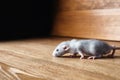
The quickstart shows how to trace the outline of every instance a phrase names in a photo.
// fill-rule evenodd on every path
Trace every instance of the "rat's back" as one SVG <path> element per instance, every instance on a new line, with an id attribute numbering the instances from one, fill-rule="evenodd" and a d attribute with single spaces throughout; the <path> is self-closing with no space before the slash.
<path id="1" fill-rule="evenodd" d="M 98 56 L 102 56 L 100 55 L 106 54 L 110 52 L 112 48 L 111 46 L 104 42 L 99 40 L 95 40 L 91 39 L 92 40 L 80 40 L 80 44 L 79 49 L 84 53 L 89 55 Z"/>

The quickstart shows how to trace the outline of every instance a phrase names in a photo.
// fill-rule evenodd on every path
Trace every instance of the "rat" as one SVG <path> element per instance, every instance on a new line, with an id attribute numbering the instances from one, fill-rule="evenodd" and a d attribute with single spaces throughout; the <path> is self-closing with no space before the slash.
<path id="1" fill-rule="evenodd" d="M 64 41 L 59 44 L 58 45 L 53 52 L 53 53 L 52 55 L 56 57 L 58 57 L 62 56 L 67 53 L 71 53 L 73 55 L 71 56 L 76 56 L 78 54 L 80 55 L 80 59 L 83 59 L 86 54 L 88 57 L 88 59 L 94 59 L 103 57 L 103 55 L 108 55 L 109 57 L 113 57 L 115 52 L 115 50 L 120 50 L 120 47 L 118 47 L 112 46 L 105 42 L 100 40 L 92 39 L 85 39 L 81 40 L 73 39 L 72 40 Z M 111 52 L 112 50 L 112 54 Z"/>

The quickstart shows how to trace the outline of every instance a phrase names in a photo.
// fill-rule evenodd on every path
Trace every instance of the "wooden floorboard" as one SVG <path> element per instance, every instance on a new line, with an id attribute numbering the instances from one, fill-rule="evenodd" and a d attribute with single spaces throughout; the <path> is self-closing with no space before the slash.
<path id="1" fill-rule="evenodd" d="M 120 51 L 116 51 L 115 57 L 113 58 L 105 58 L 93 60 L 88 60 L 86 59 L 80 60 L 79 57 L 73 58 L 68 57 L 56 58 L 52 56 L 52 53 L 57 44 L 65 40 L 69 40 L 72 38 L 60 38 L 53 37 L 49 38 L 41 38 L 31 39 L 7 41 L 1 41 L 0 44 L 0 80 L 120 80 Z M 120 46 L 120 42 L 114 42 L 106 41 L 112 45 Z"/>

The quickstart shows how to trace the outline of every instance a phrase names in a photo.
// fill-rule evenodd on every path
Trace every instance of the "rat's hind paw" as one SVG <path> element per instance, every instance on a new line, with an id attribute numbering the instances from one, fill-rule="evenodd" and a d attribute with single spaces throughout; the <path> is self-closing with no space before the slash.
<path id="1" fill-rule="evenodd" d="M 93 59 L 93 60 L 97 57 L 95 56 L 90 56 L 86 59 Z"/>
<path id="2" fill-rule="evenodd" d="M 84 59 L 84 56 L 81 56 L 80 59 Z"/>
<path id="3" fill-rule="evenodd" d="M 107 55 L 108 58 L 114 58 L 114 55 L 108 54 L 110 55 Z"/>

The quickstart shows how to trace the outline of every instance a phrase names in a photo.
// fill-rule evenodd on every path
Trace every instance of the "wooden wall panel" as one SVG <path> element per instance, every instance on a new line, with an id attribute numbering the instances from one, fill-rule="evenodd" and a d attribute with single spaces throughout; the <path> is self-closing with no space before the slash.
<path id="1" fill-rule="evenodd" d="M 110 0 L 77 0 L 60 0 L 60 2 L 58 10 L 59 10 L 55 20 L 53 31 L 52 35 L 63 36 L 75 37 L 82 38 L 94 38 L 98 39 L 115 40 L 120 41 L 120 7 L 120 0 L 114 0 L 116 1 Z M 79 9 L 75 6 L 79 4 Z M 103 2 L 105 6 L 101 6 L 103 5 Z M 67 3 L 65 2 L 68 1 Z M 64 2 L 66 3 L 63 3 Z"/>
<path id="2" fill-rule="evenodd" d="M 107 9 L 120 8 L 120 0 L 59 0 L 59 6 L 60 4 L 59 9 L 59 10 L 64 11 L 68 11 L 71 10 L 69 11 L 74 10 L 85 10 L 100 9 Z"/>

